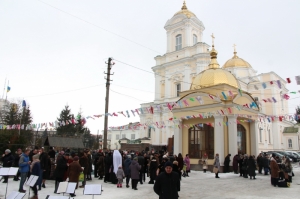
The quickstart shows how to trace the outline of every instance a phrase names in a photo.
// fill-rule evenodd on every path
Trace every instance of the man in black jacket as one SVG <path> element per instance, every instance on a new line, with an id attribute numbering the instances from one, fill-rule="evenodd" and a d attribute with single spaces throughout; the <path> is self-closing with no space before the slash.
<path id="1" fill-rule="evenodd" d="M 163 172 L 156 177 L 156 180 L 154 186 L 154 190 L 157 195 L 159 195 L 159 199 L 177 199 L 179 198 L 178 191 L 180 191 L 180 184 L 179 175 L 175 172 L 172 171 L 172 166 L 174 165 L 170 162 L 166 162 L 165 165 L 165 172 Z"/>
<path id="2" fill-rule="evenodd" d="M 138 163 L 141 167 L 140 171 L 139 172 L 139 178 L 140 184 L 143 184 L 143 176 L 145 171 L 144 170 L 144 166 L 145 162 L 144 164 L 144 158 L 142 154 L 140 152 L 138 155 Z"/>
<path id="3" fill-rule="evenodd" d="M 58 190 L 59 183 L 63 181 L 64 173 L 67 171 L 69 164 L 67 163 L 69 158 L 69 154 L 64 153 L 63 157 L 57 159 L 56 166 L 56 168 L 54 172 L 55 180 L 55 189 L 54 193 L 57 193 L 57 188 Z"/>

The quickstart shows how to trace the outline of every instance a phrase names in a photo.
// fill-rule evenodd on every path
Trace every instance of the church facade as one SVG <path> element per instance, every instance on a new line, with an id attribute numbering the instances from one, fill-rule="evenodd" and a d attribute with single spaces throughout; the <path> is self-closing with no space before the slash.
<path id="1" fill-rule="evenodd" d="M 261 151 L 284 150 L 299 150 L 298 139 L 298 134 L 284 130 L 294 125 L 288 117 L 288 101 L 281 97 L 289 91 L 285 87 L 287 82 L 274 72 L 259 74 L 249 63 L 238 56 L 235 47 L 233 55 L 222 67 L 218 64 L 217 57 L 218 53 L 214 44 L 214 36 L 212 35 L 213 42 L 211 47 L 203 41 L 204 25 L 193 12 L 189 11 L 184 3 L 180 11 L 175 14 L 165 25 L 167 36 L 167 51 L 164 55 L 155 57 L 156 64 L 152 69 L 155 74 L 155 98 L 153 102 L 140 105 L 143 110 L 153 106 L 153 114 L 145 111 L 139 115 L 141 124 L 149 124 L 145 127 L 139 129 L 139 137 L 147 137 L 151 139 L 150 143 L 155 146 L 169 145 L 169 140 L 173 139 L 171 148 L 175 154 L 181 153 L 190 155 L 192 165 L 196 165 L 205 152 L 207 154 L 211 164 L 215 154 L 219 153 L 222 164 L 227 154 L 235 155 L 239 152 L 257 156 Z M 173 105 L 183 101 L 187 102 L 184 106 Z M 167 104 L 173 104 L 171 111 Z M 274 98 L 278 101 L 270 102 Z M 266 88 L 264 83 L 269 84 Z"/>

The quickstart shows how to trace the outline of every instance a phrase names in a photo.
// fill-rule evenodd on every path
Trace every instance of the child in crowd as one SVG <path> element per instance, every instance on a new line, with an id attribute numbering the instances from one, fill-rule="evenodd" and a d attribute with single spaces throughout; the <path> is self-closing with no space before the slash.
<path id="1" fill-rule="evenodd" d="M 185 177 L 187 176 L 186 167 L 187 169 L 186 163 L 184 161 L 183 170 L 182 168 L 183 173 L 182 176 Z"/>
<path id="2" fill-rule="evenodd" d="M 123 177 L 124 179 L 125 177 L 125 176 L 124 172 L 122 168 L 122 165 L 119 165 L 116 175 L 117 179 L 118 179 L 117 188 L 122 188 Z"/>

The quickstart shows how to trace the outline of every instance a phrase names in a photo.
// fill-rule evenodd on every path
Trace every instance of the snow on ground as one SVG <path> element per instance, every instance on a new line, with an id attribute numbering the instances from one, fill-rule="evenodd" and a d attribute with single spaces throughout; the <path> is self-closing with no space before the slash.
<path id="1" fill-rule="evenodd" d="M 270 185 L 270 175 L 266 176 L 259 174 L 256 176 L 256 180 L 245 179 L 236 174 L 230 173 L 223 173 L 219 174 L 220 178 L 216 179 L 213 173 L 208 172 L 204 173 L 201 171 L 193 171 L 190 173 L 190 177 L 183 178 L 181 182 L 181 190 L 179 193 L 180 198 L 199 199 L 265 199 L 269 198 L 276 199 L 283 199 L 300 198 L 300 167 L 295 164 L 294 169 L 295 177 L 293 177 L 293 182 L 290 188 L 276 188 Z M 103 180 L 94 179 L 91 181 L 87 181 L 87 184 L 102 184 L 103 188 L 102 195 L 93 197 L 96 199 L 152 199 L 159 198 L 153 191 L 153 185 L 148 185 L 149 178 L 147 178 L 147 182 L 142 185 L 138 184 L 138 190 L 133 190 L 125 187 L 125 182 L 123 182 L 123 188 L 118 188 L 114 185 L 109 183 L 104 183 Z M 58 195 L 53 193 L 54 191 L 54 181 L 46 181 L 46 188 L 39 191 L 39 199 L 45 199 L 47 195 Z M 18 190 L 19 183 L 9 179 L 8 189 L 8 193 Z M 84 196 L 82 187 L 76 190 L 76 195 L 75 199 L 92 199 L 91 195 Z M 4 199 L 6 184 L 0 182 L 0 198 Z M 26 187 L 27 193 L 28 191 L 28 187 Z M 28 198 L 27 194 L 24 198 Z"/>

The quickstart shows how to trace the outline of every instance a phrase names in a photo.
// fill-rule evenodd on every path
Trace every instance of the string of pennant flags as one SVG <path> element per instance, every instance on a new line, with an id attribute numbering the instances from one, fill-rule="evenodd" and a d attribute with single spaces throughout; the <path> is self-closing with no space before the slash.
<path id="1" fill-rule="evenodd" d="M 78 121 L 85 125 L 87 119 L 94 119 L 99 118 L 105 116 L 117 117 L 121 115 L 125 117 L 130 118 L 130 116 L 134 116 L 147 113 L 150 114 L 154 114 L 154 112 L 162 112 L 166 107 L 170 112 L 175 107 L 183 108 L 184 107 L 188 107 L 190 102 L 194 102 L 197 101 L 200 105 L 204 104 L 203 96 L 198 96 L 194 97 L 190 97 L 189 99 L 183 99 L 176 102 L 170 102 L 162 104 L 145 107 L 138 108 L 130 110 L 107 113 L 95 115 L 90 115 Z M 42 123 L 25 125 L 23 124 L 6 125 L 0 124 L 0 129 L 36 129 L 46 127 L 51 127 L 56 128 L 60 126 L 64 126 L 70 124 L 77 124 L 78 120 L 72 119 L 71 120 L 59 122 L 60 121 Z M 216 114 L 225 115 L 232 114 L 232 109 L 230 108 L 218 110 L 212 113 L 199 114 L 198 116 L 188 116 L 179 119 L 171 118 L 173 120 L 168 120 L 167 122 L 174 121 L 172 122 L 178 121 L 183 119 L 200 118 L 206 118 L 211 117 Z M 234 98 L 234 93 L 231 91 L 222 91 L 221 94 L 222 98 L 217 92 L 216 96 L 209 94 L 204 94 L 212 100 L 218 101 L 232 99 Z M 296 120 L 300 119 L 300 115 L 288 115 L 284 116 L 259 116 L 261 122 L 262 117 L 264 121 L 266 120 L 269 122 L 277 120 L 281 121 L 287 117 L 291 119 L 288 120 Z M 257 104 L 262 105 L 260 101 L 256 101 L 248 104 L 240 105 L 236 105 L 235 108 L 240 111 L 244 108 L 253 109 L 258 108 Z M 280 80 L 273 80 L 271 81 L 262 83 L 262 86 L 265 90 L 269 86 L 277 85 L 281 90 L 282 86 Z M 146 126 L 155 126 L 159 128 L 165 127 L 165 121 L 158 121 L 151 124 L 143 124 L 139 123 L 139 126 L 144 126 L 146 129 Z M 263 102 L 276 103 L 277 101 L 275 97 L 268 98 L 262 99 Z M 281 95 L 281 99 L 289 100 L 290 96 L 286 93 Z M 300 85 L 300 76 L 295 76 L 296 81 L 297 85 Z M 238 89 L 237 92 L 240 96 L 243 96 L 243 93 L 241 89 Z M 292 82 L 290 78 L 286 78 L 288 84 Z M 300 89 L 298 92 L 294 91 L 289 94 L 295 94 L 300 93 Z M 259 89 L 257 85 L 253 86 L 257 90 Z M 248 122 L 246 121 L 239 120 L 243 122 Z M 209 123 L 208 125 L 213 125 Z"/>

